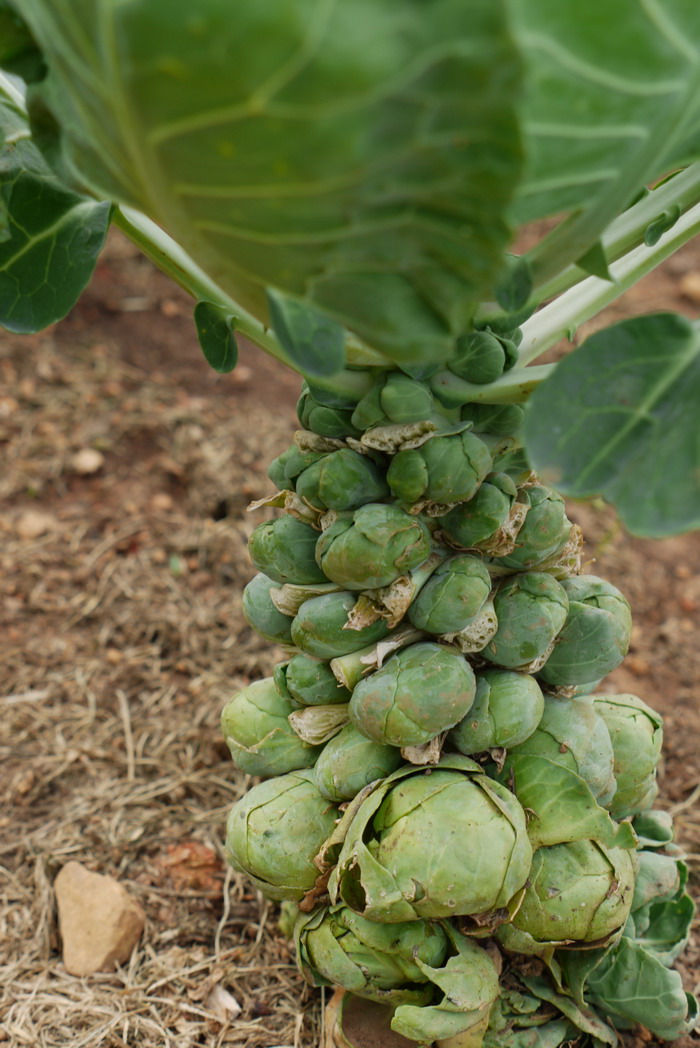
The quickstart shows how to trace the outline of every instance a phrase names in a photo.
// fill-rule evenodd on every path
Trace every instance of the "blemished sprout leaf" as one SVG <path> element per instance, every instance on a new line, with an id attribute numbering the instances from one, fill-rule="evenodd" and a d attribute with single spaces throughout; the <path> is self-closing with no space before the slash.
<path id="1" fill-rule="evenodd" d="M 73 306 L 90 279 L 109 226 L 111 206 L 107 203 L 97 203 L 66 189 L 52 173 L 32 143 L 24 115 L 10 85 L 0 83 L 0 250 L 0 325 L 14 332 L 34 332 L 62 319 Z"/>
<path id="2" fill-rule="evenodd" d="M 670 965 L 686 944 L 695 913 L 695 906 L 690 896 L 681 892 L 677 898 L 656 903 L 649 910 L 649 925 L 638 940 L 645 948 L 656 955 L 663 964 Z"/>
<path id="3" fill-rule="evenodd" d="M 696 414 L 700 396 L 700 332 L 695 324 L 677 314 L 661 313 L 628 319 L 594 334 L 558 364 L 554 372 L 533 394 L 526 414 L 524 437 L 531 464 L 543 479 L 571 498 L 601 495 L 615 506 L 629 531 L 644 537 L 663 537 L 700 527 L 700 431 Z"/>
<path id="4" fill-rule="evenodd" d="M 269 314 L 273 330 L 282 346 L 294 363 L 298 365 L 305 375 L 316 377 L 331 376 L 343 368 L 345 361 L 345 336 L 343 328 L 328 317 L 302 302 L 268 291 Z"/>
<path id="5" fill-rule="evenodd" d="M 698 82 L 700 47 L 700 6 L 693 0 L 649 0 L 643 3 L 588 0 L 584 16 L 579 6 L 550 0 L 514 0 L 513 9 L 517 39 L 524 49 L 526 68 L 526 88 L 523 110 L 527 165 L 518 193 L 517 214 L 519 222 L 566 212 L 605 198 L 617 182 L 623 184 L 634 174 L 628 197 L 675 166 L 677 156 L 684 162 L 697 158 L 700 147 L 700 94 Z"/>
<path id="6" fill-rule="evenodd" d="M 199 344 L 207 361 L 214 370 L 223 374 L 232 371 L 238 360 L 238 349 L 235 337 L 235 319 L 228 310 L 217 304 L 206 301 L 200 301 L 195 305 L 194 316 Z"/>
<path id="7" fill-rule="evenodd" d="M 575 997 L 580 1000 L 582 993 L 590 994 L 590 1002 L 610 1016 L 641 1024 L 663 1039 L 672 1040 L 688 1030 L 693 1020 L 696 1006 L 694 999 L 684 992 L 680 974 L 664 966 L 659 959 L 635 941 L 624 936 L 605 953 L 598 951 L 576 951 L 562 957 L 562 962 Z"/>
<path id="8" fill-rule="evenodd" d="M 198 0 L 197 4 L 156 0 L 21 0 L 19 8 L 48 61 L 49 75 L 35 89 L 63 129 L 63 163 L 101 196 L 134 206 L 158 222 L 229 295 L 264 322 L 267 318 L 265 287 L 307 302 L 401 364 L 445 360 L 470 321 L 474 301 L 489 291 L 499 272 L 510 231 L 505 217 L 523 165 L 516 109 L 521 97 L 521 68 L 503 0 L 237 0 L 234 18 L 229 0 Z"/>

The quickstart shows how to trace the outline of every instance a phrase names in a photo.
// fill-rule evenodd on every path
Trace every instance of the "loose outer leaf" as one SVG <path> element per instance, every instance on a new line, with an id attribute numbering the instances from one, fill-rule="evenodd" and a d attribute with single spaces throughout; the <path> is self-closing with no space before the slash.
<path id="1" fill-rule="evenodd" d="M 535 391 L 528 406 L 523 434 L 531 464 L 544 480 L 571 497 L 601 495 L 616 506 L 630 532 L 647 537 L 661 537 L 700 527 L 700 442 L 696 410 L 700 399 L 700 333 L 697 326 L 681 316 L 663 313 L 629 319 L 596 333 L 559 363 L 552 376 Z"/>

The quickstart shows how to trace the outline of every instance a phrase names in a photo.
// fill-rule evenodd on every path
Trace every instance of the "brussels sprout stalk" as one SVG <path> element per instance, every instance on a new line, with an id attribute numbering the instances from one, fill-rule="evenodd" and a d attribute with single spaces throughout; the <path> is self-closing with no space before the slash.
<path id="1" fill-rule="evenodd" d="M 437 1048 L 558 1048 L 572 1042 L 615 1047 L 617 1029 L 638 1021 L 664 1039 L 691 1029 L 697 1013 L 672 966 L 688 939 L 694 911 L 669 817 L 654 811 L 662 719 L 636 695 L 592 694 L 629 650 L 632 609 L 619 589 L 581 570 L 582 532 L 567 516 L 563 496 L 604 495 L 640 535 L 666 535 L 700 524 L 692 395 L 697 385 L 700 326 L 676 314 L 637 317 L 600 330 L 556 364 L 531 365 L 700 231 L 699 24 L 687 4 L 636 4 L 560 6 L 556 20 L 541 0 L 412 0 L 304 5 L 200 0 L 194 20 L 181 4 L 89 2 L 78 31 L 69 0 L 0 1 L 0 86 L 0 322 L 13 331 L 38 331 L 66 316 L 93 270 L 110 221 L 195 299 L 197 338 L 208 362 L 221 374 L 236 365 L 238 333 L 304 377 L 293 442 L 274 459 L 254 506 L 276 511 L 250 534 L 249 553 L 257 573 L 243 591 L 247 626 L 288 655 L 266 678 L 248 683 L 224 706 L 221 728 L 239 773 L 263 779 L 238 797 L 227 825 L 227 859 L 263 895 L 286 904 L 301 971 L 311 986 L 338 985 L 348 994 L 332 1036 L 341 1045 L 358 1001 L 382 1012 L 385 1033 Z M 523 256 L 507 254 L 515 234 L 561 216 Z M 31 81 L 33 133 L 17 75 Z"/>

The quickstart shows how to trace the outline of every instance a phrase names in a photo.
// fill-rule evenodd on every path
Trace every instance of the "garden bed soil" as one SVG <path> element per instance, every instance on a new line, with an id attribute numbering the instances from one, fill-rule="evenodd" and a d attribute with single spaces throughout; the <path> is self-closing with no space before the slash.
<path id="1" fill-rule="evenodd" d="M 226 812 L 251 781 L 234 770 L 218 732 L 219 709 L 238 688 L 269 672 L 280 655 L 252 633 L 240 615 L 241 590 L 253 573 L 244 545 L 262 514 L 246 515 L 246 505 L 271 490 L 265 467 L 291 440 L 298 379 L 259 352 L 243 346 L 241 366 L 230 376 L 218 376 L 203 362 L 194 337 L 189 301 L 121 239 L 114 237 L 81 304 L 65 322 L 37 336 L 0 338 L 0 591 L 3 598 L 0 651 L 0 1045 L 37 1048 L 188 1048 L 196 1045 L 317 1048 L 321 1034 L 322 998 L 297 975 L 291 947 L 277 928 L 277 910 L 223 863 L 222 841 Z M 571 505 L 570 516 L 586 530 L 586 567 L 620 585 L 632 603 L 636 623 L 629 657 L 604 684 L 604 691 L 633 691 L 664 714 L 666 735 L 660 802 L 676 813 L 678 838 L 687 850 L 695 895 L 700 887 L 700 538 L 696 535 L 651 542 L 627 537 L 609 508 L 598 502 Z M 52 885 L 56 873 L 70 859 L 116 877 L 138 898 L 148 915 L 146 933 L 124 970 L 84 979 L 69 976 L 62 965 Z M 700 250 L 691 245 L 626 296 L 607 317 L 672 307 L 696 317 L 700 300 Z M 700 984 L 700 938 L 698 931 L 679 964 L 688 990 Z M 625 1048 L 656 1043 L 647 1035 L 624 1034 Z M 243 1010 L 234 1018 L 222 989 L 232 994 Z M 699 1043 L 689 1036 L 678 1047 Z"/>

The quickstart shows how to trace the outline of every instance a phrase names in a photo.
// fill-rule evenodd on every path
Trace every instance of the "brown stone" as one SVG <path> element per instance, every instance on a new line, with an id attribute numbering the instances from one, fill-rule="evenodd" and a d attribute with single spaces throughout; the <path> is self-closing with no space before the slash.
<path id="1" fill-rule="evenodd" d="M 116 966 L 127 962 L 144 928 L 145 914 L 141 907 L 118 881 L 111 877 L 92 872 L 79 862 L 71 861 L 62 868 L 54 882 L 63 950 L 64 965 L 70 974 L 84 976 L 100 971 L 112 971 Z"/>
<path id="2" fill-rule="evenodd" d="M 51 514 L 35 509 L 28 509 L 20 515 L 15 524 L 15 531 L 19 538 L 23 540 L 33 540 L 56 528 L 57 524 L 56 518 Z"/>

